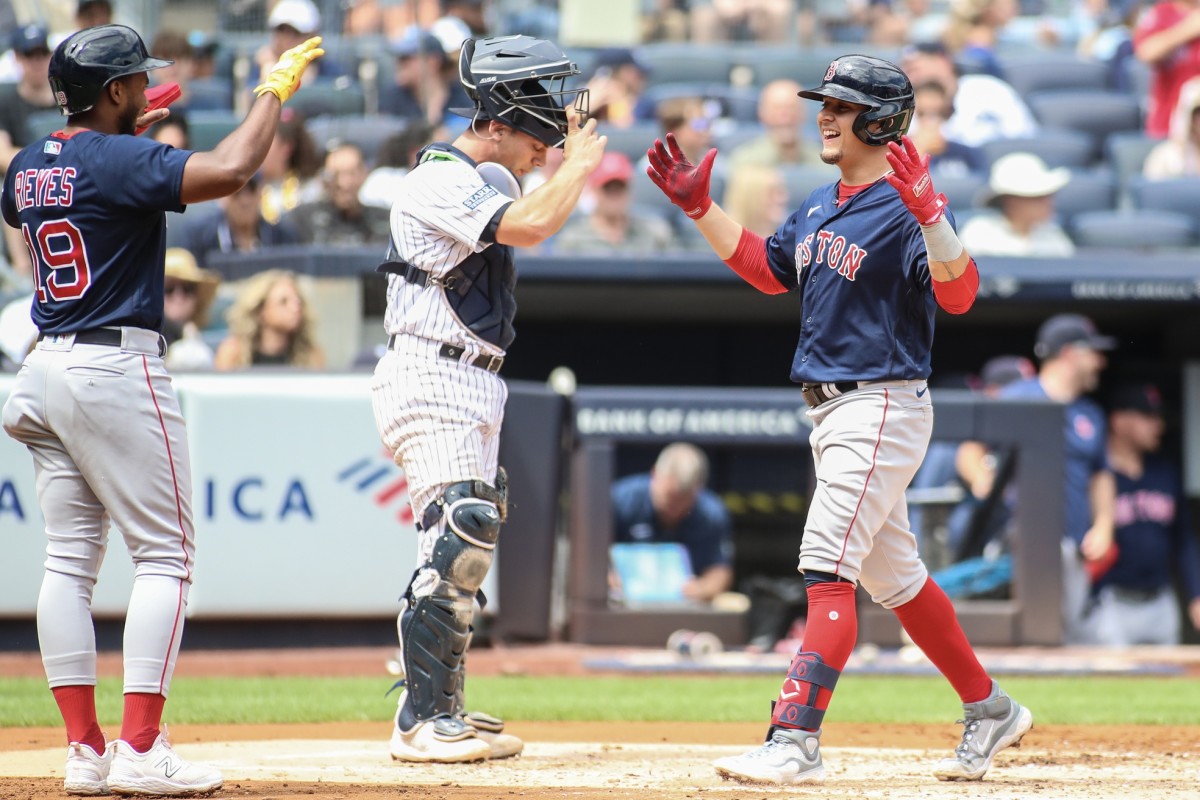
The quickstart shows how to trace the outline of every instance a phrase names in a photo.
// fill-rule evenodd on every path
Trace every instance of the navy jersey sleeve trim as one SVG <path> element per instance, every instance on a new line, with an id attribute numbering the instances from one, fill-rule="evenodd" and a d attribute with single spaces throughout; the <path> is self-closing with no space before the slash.
<path id="1" fill-rule="evenodd" d="M 490 245 L 495 243 L 498 229 L 501 220 L 504 214 L 512 204 L 511 200 L 498 208 L 480 234 L 479 241 L 482 244 Z"/>

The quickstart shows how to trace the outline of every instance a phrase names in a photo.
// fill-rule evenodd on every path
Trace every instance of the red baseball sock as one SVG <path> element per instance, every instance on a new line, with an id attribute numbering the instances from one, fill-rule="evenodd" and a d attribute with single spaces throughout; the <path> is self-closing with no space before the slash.
<path id="1" fill-rule="evenodd" d="M 822 582 L 808 586 L 808 610 L 803 643 L 789 670 L 789 677 L 785 680 L 772 719 L 772 724 L 817 731 L 819 723 L 788 724 L 787 709 L 796 710 L 795 697 L 811 697 L 811 688 L 819 689 L 810 706 L 820 712 L 826 711 L 832 695 L 832 689 L 795 678 L 812 669 L 811 663 L 818 660 L 826 667 L 840 673 L 849 658 L 857 639 L 857 620 L 855 602 L 855 584 L 843 582 Z"/>
<path id="2" fill-rule="evenodd" d="M 159 694 L 139 693 L 125 693 L 124 698 L 124 708 L 121 738 L 137 752 L 142 753 L 147 752 L 153 745 L 160 731 L 161 718 L 166 698 Z"/>
<path id="3" fill-rule="evenodd" d="M 986 699 L 991 694 L 992 680 L 979 662 L 959 623 L 951 601 L 933 579 L 929 578 L 913 600 L 893 609 L 907 633 L 952 685 L 964 703 L 971 703 Z"/>
<path id="4" fill-rule="evenodd" d="M 68 744 L 76 742 L 87 745 L 99 754 L 103 753 L 105 748 L 104 736 L 98 724 L 95 707 L 94 694 L 94 685 L 72 685 L 55 687 L 52 692 L 61 714 L 65 722 Z"/>

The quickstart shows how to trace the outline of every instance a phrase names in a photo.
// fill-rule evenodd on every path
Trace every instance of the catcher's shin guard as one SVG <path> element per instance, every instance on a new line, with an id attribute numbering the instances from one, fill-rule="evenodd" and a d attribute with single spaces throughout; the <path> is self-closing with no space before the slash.
<path id="1" fill-rule="evenodd" d="M 409 596 L 400 623 L 405 677 L 408 693 L 399 721 L 403 729 L 416 722 L 461 713 L 463 659 L 470 640 L 474 602 L 492 562 L 503 518 L 502 509 L 491 497 L 503 503 L 503 495 L 480 481 L 467 481 L 448 486 L 441 497 L 423 516 L 423 528 L 441 523 L 442 532 L 435 543 L 432 555 L 421 571 L 433 571 L 438 577 L 430 594 L 420 597 Z"/>
<path id="2" fill-rule="evenodd" d="M 821 687 L 833 691 L 841 672 L 825 664 L 821 655 L 814 652 L 797 652 L 789 668 L 788 675 L 783 684 L 778 701 L 773 702 L 771 724 L 767 737 L 768 741 L 777 727 L 816 731 L 820 729 L 826 709 L 817 707 L 817 700 Z"/>

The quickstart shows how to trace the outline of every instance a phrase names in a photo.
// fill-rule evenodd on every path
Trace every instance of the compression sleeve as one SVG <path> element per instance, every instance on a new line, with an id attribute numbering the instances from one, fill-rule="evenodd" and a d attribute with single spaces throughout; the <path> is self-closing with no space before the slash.
<path id="1" fill-rule="evenodd" d="M 949 313 L 954 314 L 963 314 L 971 308 L 975 299 L 979 285 L 979 275 L 975 261 L 972 257 L 968 262 L 967 266 L 962 275 L 950 281 L 941 282 L 936 280 L 932 281 L 935 298 L 939 306 Z"/>
<path id="2" fill-rule="evenodd" d="M 780 284 L 768 267 L 765 240 L 744 227 L 741 236 L 733 254 L 724 262 L 748 283 L 763 293 L 778 294 L 786 292 L 787 288 Z"/>

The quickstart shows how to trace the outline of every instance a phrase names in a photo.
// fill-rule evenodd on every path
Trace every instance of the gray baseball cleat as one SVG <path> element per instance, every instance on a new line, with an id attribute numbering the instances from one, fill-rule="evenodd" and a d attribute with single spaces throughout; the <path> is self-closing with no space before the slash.
<path id="1" fill-rule="evenodd" d="M 820 731 L 813 732 L 796 729 L 776 728 L 768 741 L 758 748 L 741 755 L 721 758 L 713 762 L 717 772 L 722 778 L 742 783 L 779 784 L 818 783 L 824 780 L 823 763 L 819 747 Z"/>
<path id="2" fill-rule="evenodd" d="M 1013 700 L 993 681 L 992 693 L 983 701 L 963 704 L 964 719 L 957 721 L 964 726 L 962 739 L 953 756 L 941 760 L 934 770 L 934 775 L 942 781 L 980 781 L 990 768 L 996 754 L 1005 748 L 1018 746 L 1023 736 L 1032 728 L 1033 717 L 1030 711 Z"/>

